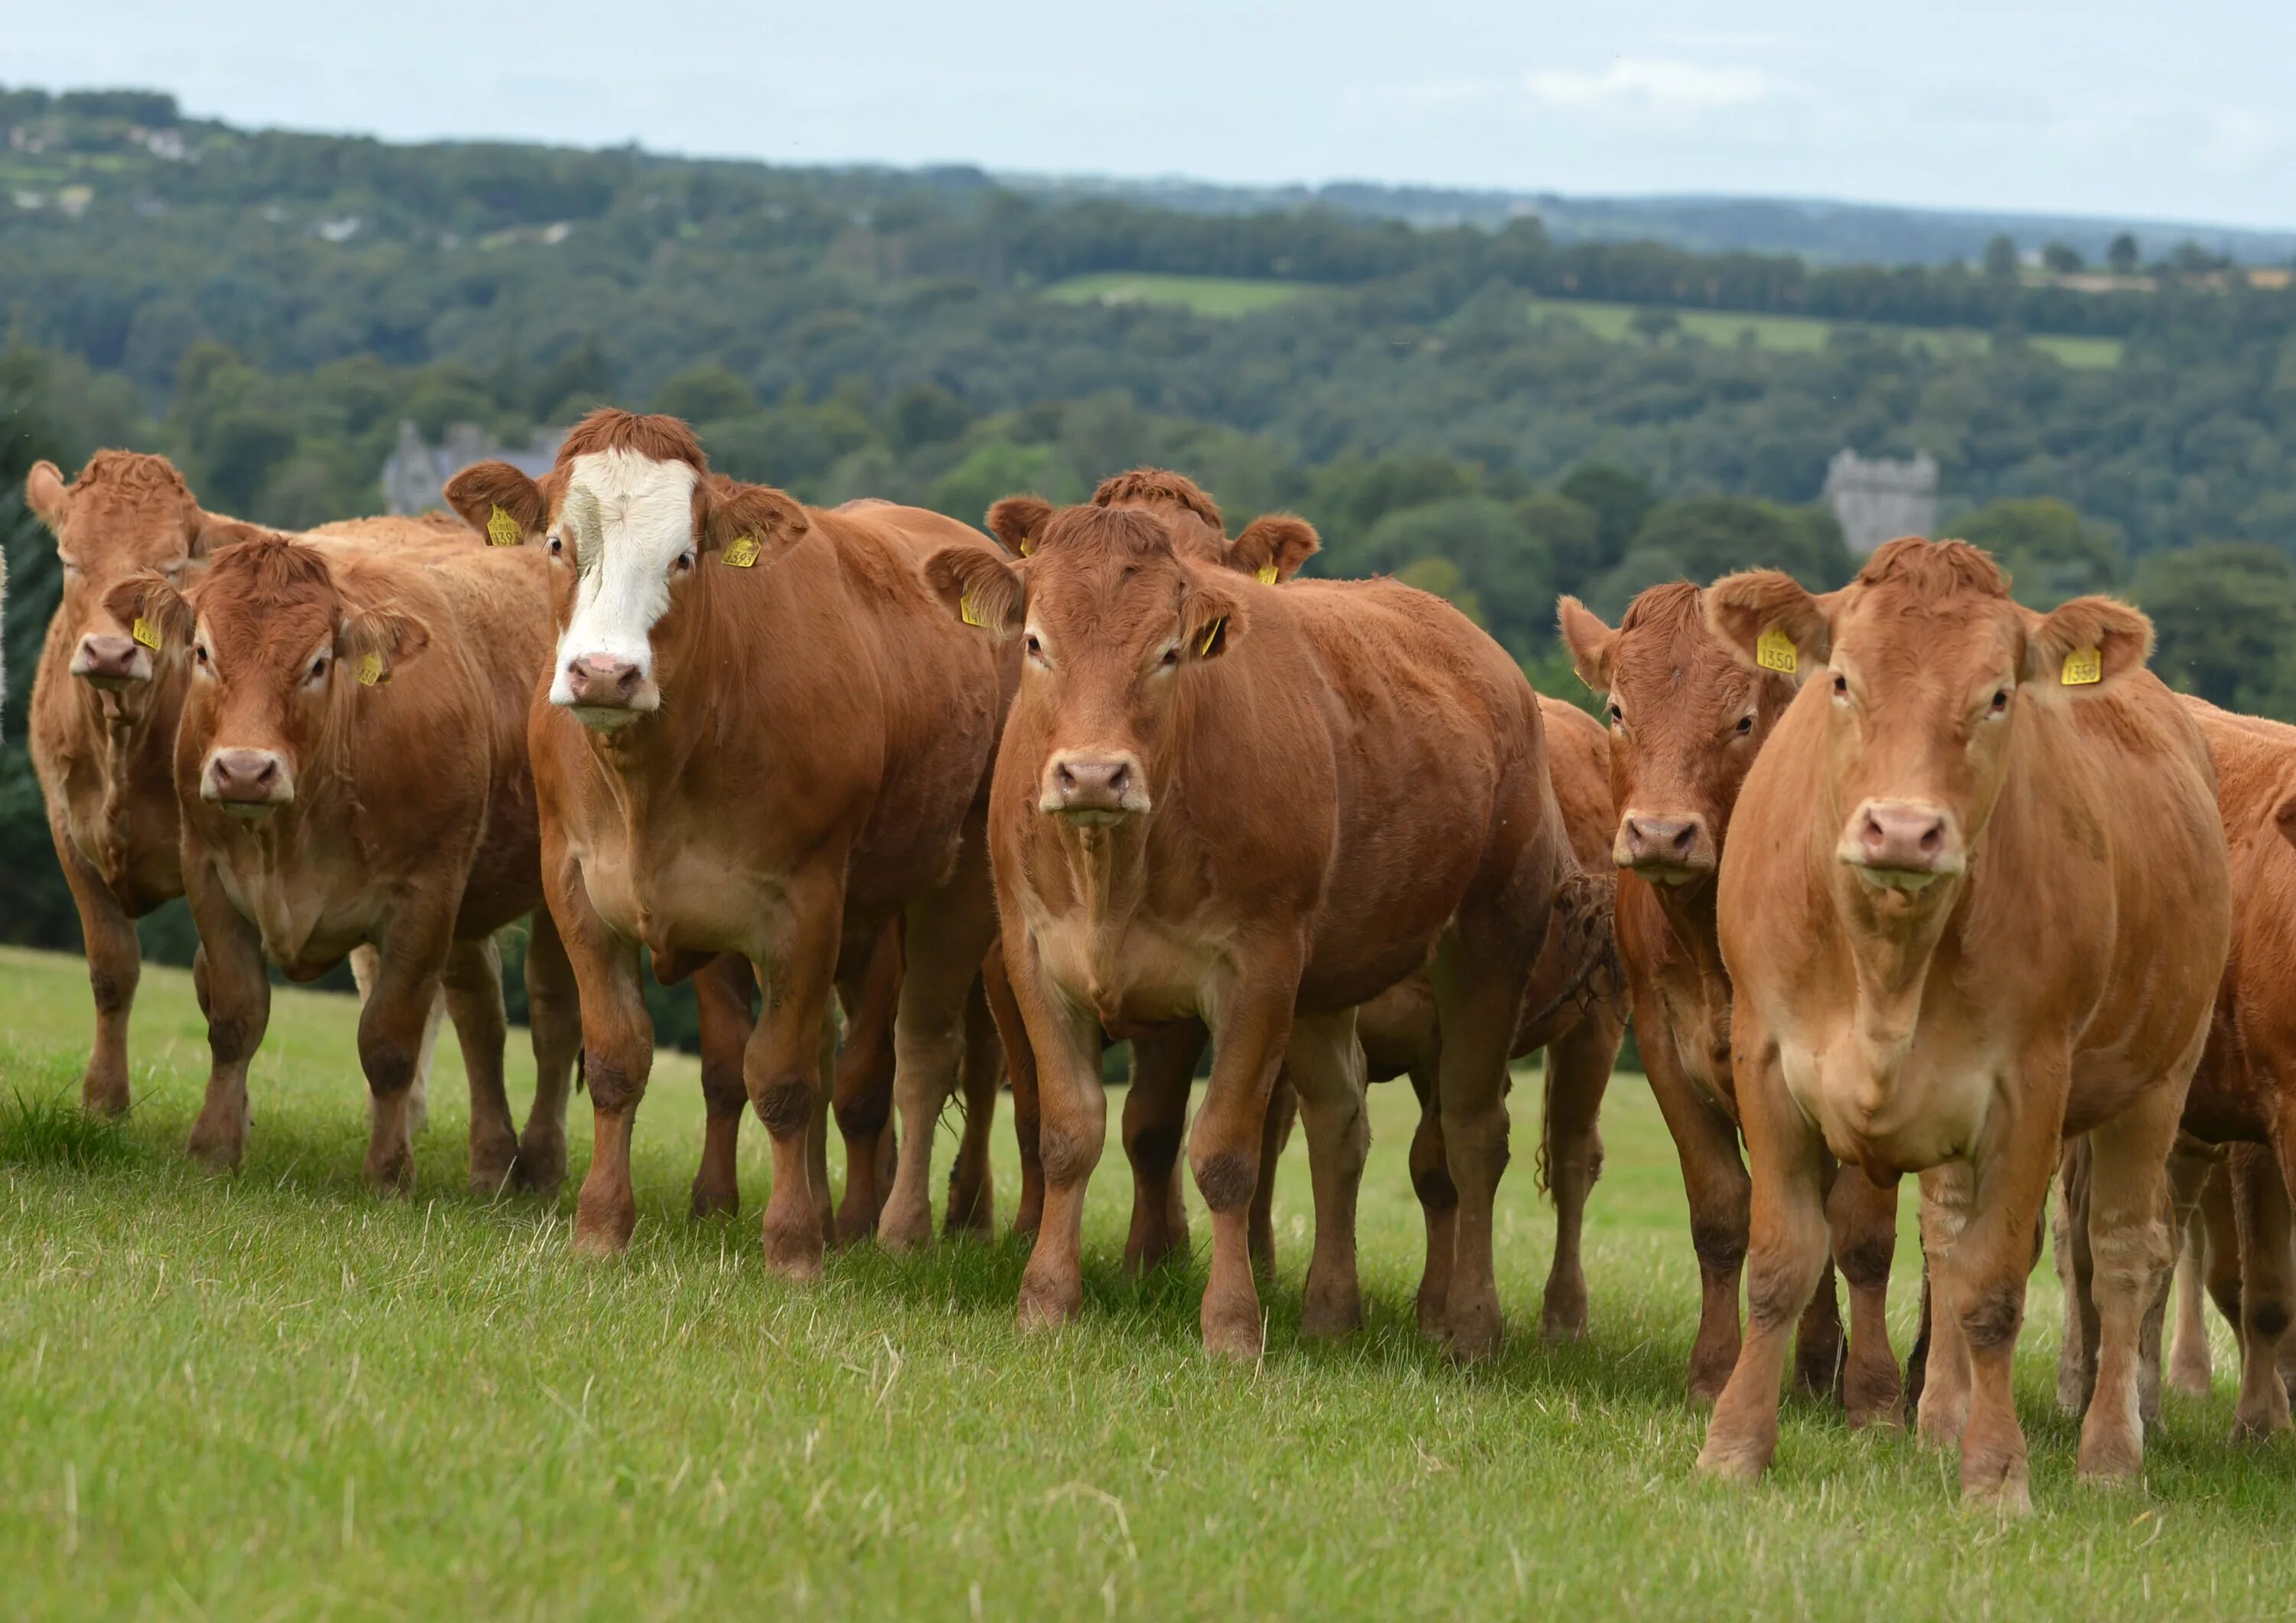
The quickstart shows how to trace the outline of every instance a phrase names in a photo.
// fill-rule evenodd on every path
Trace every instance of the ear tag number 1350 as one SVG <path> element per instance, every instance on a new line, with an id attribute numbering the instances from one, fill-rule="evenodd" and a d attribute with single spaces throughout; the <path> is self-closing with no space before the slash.
<path id="1" fill-rule="evenodd" d="M 1756 644 L 1757 663 L 1761 668 L 1789 675 L 1798 672 L 1798 656 L 1796 644 L 1782 630 L 1772 628 L 1760 634 Z"/>

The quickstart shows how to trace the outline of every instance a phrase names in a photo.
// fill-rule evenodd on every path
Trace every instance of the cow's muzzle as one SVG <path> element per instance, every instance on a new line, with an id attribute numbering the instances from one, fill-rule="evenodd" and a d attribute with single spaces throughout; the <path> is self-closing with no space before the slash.
<path id="1" fill-rule="evenodd" d="M 293 774 L 284 758 L 275 751 L 247 748 L 227 748 L 210 751 L 201 779 L 201 798 L 235 815 L 250 819 L 259 818 L 293 802 Z"/>
<path id="2" fill-rule="evenodd" d="M 1096 754 L 1072 752 L 1054 756 L 1046 768 L 1039 804 L 1040 811 L 1059 814 L 1081 824 L 1104 825 L 1149 812 L 1150 801 L 1139 761 L 1128 753 Z"/>
<path id="3" fill-rule="evenodd" d="M 88 634 L 80 638 L 69 666 L 71 674 L 102 690 L 116 691 L 152 680 L 153 670 L 149 652 L 129 637 Z"/>
<path id="4" fill-rule="evenodd" d="M 554 701 L 572 709 L 584 724 L 601 730 L 611 730 L 659 708 L 659 689 L 634 661 L 609 655 L 583 655 L 567 661 L 560 690 L 553 693 Z"/>
<path id="5" fill-rule="evenodd" d="M 1836 854 L 1841 861 L 1857 869 L 1862 878 L 1880 887 L 1918 891 L 1939 877 L 1962 872 L 1966 861 L 1956 822 L 1949 812 L 1924 803 L 1878 799 L 1866 801 L 1851 816 Z"/>
<path id="6" fill-rule="evenodd" d="M 1614 842 L 1614 863 L 1654 884 L 1684 885 L 1712 874 L 1718 864 L 1718 849 L 1707 821 L 1702 815 L 1666 816 L 1630 811 L 1622 817 Z"/>

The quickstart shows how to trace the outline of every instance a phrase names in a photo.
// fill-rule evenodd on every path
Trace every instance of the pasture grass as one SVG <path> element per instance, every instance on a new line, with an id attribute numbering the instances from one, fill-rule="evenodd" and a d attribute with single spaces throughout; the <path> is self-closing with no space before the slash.
<path id="1" fill-rule="evenodd" d="M 2056 1290 L 2038 1273 L 2017 1378 L 2038 1514 L 2012 1524 L 1959 1508 L 1952 1464 L 1894 1435 L 1854 1435 L 1821 1406 L 1790 1403 L 1777 1468 L 1752 1492 L 1699 1483 L 1689 1471 L 1704 1428 L 1678 1389 L 1694 1321 L 1695 1279 L 1672 1149 L 1639 1077 L 1615 1079 L 1587 1240 L 1595 1328 L 1582 1346 L 1542 1346 L 1534 1330 L 1552 1223 L 1529 1175 L 1537 1077 L 1518 1085 L 1517 1167 L 1502 1191 L 1501 1284 L 1513 1338 L 1495 1364 L 1461 1372 L 1420 1342 L 1410 1318 L 1421 1233 L 1404 1166 L 1408 1092 L 1380 1087 L 1361 1224 L 1370 1325 L 1344 1346 L 1302 1346 L 1296 1323 L 1311 1210 L 1297 1140 L 1282 1172 L 1267 1354 L 1254 1368 L 1211 1367 L 1197 1351 L 1201 1262 L 1136 1285 L 1119 1268 L 1129 1182 L 1113 1147 L 1093 1182 L 1084 1321 L 1060 1335 L 1021 1339 L 1010 1322 L 1023 1248 L 947 1242 L 906 1259 L 865 1248 L 832 1258 L 822 1287 L 797 1290 L 764 1274 L 754 1225 L 767 1182 L 761 1130 L 745 1130 L 742 1217 L 696 1223 L 683 1209 L 701 1122 L 694 1063 L 664 1056 L 637 1132 L 640 1229 L 627 1259 L 596 1266 L 568 1254 L 571 1192 L 550 1207 L 473 1199 L 460 1189 L 465 1107 L 452 1044 L 440 1054 L 413 1199 L 377 1199 L 357 1182 L 364 1130 L 349 999 L 283 989 L 252 1082 L 255 1123 L 241 1176 L 201 1177 L 180 1153 L 204 1078 L 204 1047 L 185 975 L 147 968 L 135 1027 L 135 1110 L 120 1128 L 89 1129 L 69 1116 L 90 1017 L 79 960 L 0 950 L 0 1100 L 25 1100 L 0 1121 L 0 1585 L 10 1615 L 1036 1617 L 2248 1617 L 2296 1606 L 2296 1454 L 2286 1445 L 2233 1452 L 2227 1345 L 2209 1400 L 2171 1399 L 2140 1489 L 2099 1494 L 2072 1481 L 2075 1427 L 2052 1404 Z M 1904 1350 L 1918 1264 L 1900 1247 L 1898 1346 Z M 1015 1186 L 1009 1133 L 999 1133 L 1000 1217 Z M 587 1165 L 588 1111 L 576 1100 L 574 1175 Z"/>
<path id="2" fill-rule="evenodd" d="M 1141 303 L 1180 306 L 1203 316 L 1228 317 L 1254 314 L 1285 304 L 1313 291 L 1309 284 L 1283 280 L 1124 272 L 1086 274 L 1055 282 L 1044 290 L 1044 297 L 1068 303 Z"/>
<path id="3" fill-rule="evenodd" d="M 1772 351 L 1808 353 L 1823 350 L 1838 323 L 1824 317 L 1685 309 L 1671 310 L 1683 334 L 1715 346 L 1731 346 L 1750 341 L 1759 349 Z M 1533 317 L 1570 319 L 1603 342 L 1620 342 L 1635 340 L 1634 317 L 1647 307 L 1589 300 L 1533 299 Z M 2070 367 L 2108 368 L 2119 366 L 2123 348 L 2120 339 L 2088 335 L 2032 334 L 2026 342 Z M 1877 333 L 1920 339 L 1949 352 L 1974 352 L 1990 346 L 1990 336 L 1972 329 L 1870 324 Z"/>

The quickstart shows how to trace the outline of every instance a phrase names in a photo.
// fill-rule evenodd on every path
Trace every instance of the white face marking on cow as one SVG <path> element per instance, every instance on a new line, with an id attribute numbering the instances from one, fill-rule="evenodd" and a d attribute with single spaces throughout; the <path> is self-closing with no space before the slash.
<path id="1" fill-rule="evenodd" d="M 577 578 L 572 614 L 559 643 L 550 699 L 554 704 L 580 709 L 569 672 L 578 661 L 600 660 L 636 666 L 637 695 L 628 706 L 596 714 L 599 724 L 611 724 L 658 705 L 650 631 L 669 607 L 671 578 L 694 547 L 693 503 L 697 471 L 684 461 L 656 461 L 619 448 L 582 455 L 571 465 L 561 521 L 573 538 Z"/>

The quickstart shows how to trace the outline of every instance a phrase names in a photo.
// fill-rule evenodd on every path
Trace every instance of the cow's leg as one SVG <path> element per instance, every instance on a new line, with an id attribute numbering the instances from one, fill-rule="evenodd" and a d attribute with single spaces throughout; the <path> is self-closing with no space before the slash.
<path id="1" fill-rule="evenodd" d="M 1751 1182 L 1739 1149 L 1737 1125 L 1692 1082 L 1681 1064 L 1661 1014 L 1637 1035 L 1648 1082 L 1677 1149 L 1689 1207 L 1692 1240 L 1701 1275 L 1701 1310 L 1687 1373 L 1687 1396 L 1693 1405 L 1712 1404 L 1728 1381 L 1741 1355 L 1740 1289 L 1749 1241 Z M 1640 1005 L 1655 1009 L 1660 1001 L 1652 996 Z"/>
<path id="2" fill-rule="evenodd" d="M 946 886 L 911 903 L 905 919 L 902 982 L 895 1026 L 895 1101 L 899 1118 L 899 1158 L 894 1182 L 879 1223 L 879 1243 L 897 1251 L 921 1247 L 931 1238 L 931 1166 L 939 1116 L 958 1086 L 966 1050 L 966 1008 L 980 963 L 996 931 L 985 860 L 966 861 Z M 968 850 L 979 852 L 968 833 Z"/>
<path id="3" fill-rule="evenodd" d="M 2205 1396 L 2211 1383 L 2210 1357 L 2204 1316 L 2201 1275 L 2202 1205 L 2207 1189 L 2218 1174 L 2219 1161 L 2182 1150 L 2171 1156 L 2169 1168 L 2173 1206 L 2179 1216 L 2171 1233 L 2178 1255 L 2171 1280 L 2171 1331 L 2164 1373 L 2165 1386 L 2186 1396 Z"/>
<path id="4" fill-rule="evenodd" d="M 1441 1125 L 1438 1061 L 1415 1065 L 1407 1074 L 1422 1110 L 1409 1150 L 1409 1166 L 1414 1190 L 1422 1207 L 1426 1237 L 1423 1275 L 1415 1299 L 1416 1319 L 1421 1333 L 1432 1337 L 1440 1332 L 1451 1283 L 1456 1241 L 1457 1190 L 1451 1179 Z"/>
<path id="5" fill-rule="evenodd" d="M 1495 941 L 1464 942 L 1455 930 L 1439 945 L 1432 965 L 1440 1038 L 1438 1090 L 1447 1165 L 1458 1198 L 1454 1239 L 1453 1271 L 1443 1323 L 1453 1358 L 1471 1361 L 1496 1354 L 1502 1337 L 1501 1310 L 1496 1284 L 1493 1238 L 1496 1190 L 1508 1160 L 1507 1067 L 1527 966 Z M 1546 921 L 1541 918 L 1525 937 L 1534 943 L 1543 938 Z"/>
<path id="6" fill-rule="evenodd" d="M 764 1008 L 746 1050 L 744 1074 L 748 1093 L 770 1137 L 774 1181 L 762 1222 L 762 1240 L 767 1267 L 793 1281 L 810 1282 L 820 1277 L 824 1249 L 827 1187 L 816 1190 L 816 1141 L 824 1139 L 830 1077 L 824 1071 L 824 1040 L 842 928 L 841 866 L 836 874 L 797 876 L 790 886 L 769 967 L 758 966 Z"/>
<path id="7" fill-rule="evenodd" d="M 2144 1445 L 2138 1388 L 2142 1321 L 2157 1299 L 2163 1276 L 2174 1263 L 2166 1219 L 2165 1162 L 2173 1144 L 2188 1079 L 2201 1051 L 2198 1038 L 2171 1085 L 2161 1085 L 2138 1097 L 2120 1116 L 2093 1130 L 2089 1223 L 2099 1332 L 2096 1388 L 2084 1419 L 2077 1468 L 2084 1479 L 2106 1482 L 2133 1481 L 2141 1467 Z M 2006 1353 L 2005 1349 L 2002 1402 L 2006 1406 Z"/>
<path id="8" fill-rule="evenodd" d="M 2290 1403 L 2278 1368 L 2280 1349 L 2296 1299 L 2289 1194 L 2271 1151 L 2263 1146 L 2242 1144 L 2231 1148 L 2226 1165 L 2234 1199 L 2243 1277 L 2240 1322 L 2241 1388 L 2231 1438 L 2235 1442 L 2266 1439 L 2291 1428 Z"/>
<path id="9" fill-rule="evenodd" d="M 508 1101 L 504 1072 L 507 1032 L 499 948 L 490 936 L 453 943 L 442 974 L 442 996 L 433 1001 L 419 1040 L 415 1079 L 408 1087 L 409 1129 L 413 1131 L 422 1076 L 427 1072 L 440 1004 L 451 1010 L 466 1070 L 470 1093 L 470 1181 L 472 1192 L 490 1197 L 500 1193 L 509 1180 L 516 1158 L 519 1140 Z"/>
<path id="10" fill-rule="evenodd" d="M 1190 1137 L 1190 1159 L 1198 1189 L 1209 1211 L 1214 1237 L 1211 1267 L 1200 1315 L 1206 1350 L 1212 1356 L 1258 1357 L 1264 1346 L 1264 1331 L 1250 1252 L 1250 1212 L 1260 1177 L 1269 1097 L 1290 1036 L 1300 959 L 1297 944 L 1271 943 L 1245 960 L 1248 981 L 1240 977 L 1216 990 L 1212 1075 Z"/>
<path id="11" fill-rule="evenodd" d="M 1751 1204 L 1747 1259 L 1748 1329 L 1732 1372 L 1718 1399 L 1697 1464 L 1701 1471 L 1730 1479 L 1753 1481 L 1768 1467 L 1777 1442 L 1780 1389 L 1792 1332 L 1827 1265 L 1824 1147 L 1786 1093 L 1775 1048 L 1753 1009 L 1741 995 L 1734 1013 L 1735 1090 L 1743 1120 L 1751 1173 Z"/>
<path id="12" fill-rule="evenodd" d="M 1548 1340 L 1576 1341 L 1587 1335 L 1589 1300 L 1581 1253 L 1585 1207 L 1602 1166 L 1603 1149 L 1598 1128 L 1599 1112 L 1623 1034 L 1623 1026 L 1603 1013 L 1584 1017 L 1547 1047 L 1545 1058 L 1544 1166 L 1556 1218 L 1555 1247 L 1542 1300 L 1541 1333 Z"/>
<path id="13" fill-rule="evenodd" d="M 414 1081 L 408 1090 L 407 1112 L 410 1133 L 420 1136 L 427 1128 L 428 1087 L 440 1023 L 448 1011 L 448 995 L 443 985 L 440 997 L 434 1002 L 427 1018 Z M 380 968 L 379 950 L 371 943 L 362 943 L 351 952 L 349 962 L 358 996 L 363 1005 L 369 996 Z M 472 1009 L 473 1017 L 480 1021 L 482 1036 L 488 1017 L 482 1002 Z M 461 1039 L 461 1025 L 457 1020 L 457 1033 L 467 1052 L 467 1039 Z M 496 984 L 499 990 L 499 952 L 497 948 Z"/>
<path id="14" fill-rule="evenodd" d="M 751 1008 L 755 981 L 749 964 L 736 953 L 724 953 L 703 964 L 691 977 L 697 1001 L 701 1090 L 705 1107 L 704 1144 L 690 1193 L 690 1209 L 695 1217 L 738 1213 L 738 1137 L 749 1098 L 744 1075 L 746 1054 L 754 1027 Z"/>
<path id="15" fill-rule="evenodd" d="M 191 1131 L 188 1148 L 191 1158 L 214 1172 L 235 1172 L 241 1166 L 250 1113 L 247 1087 L 248 1067 L 265 1034 L 272 999 L 260 937 L 255 927 L 240 914 L 201 861 L 186 865 L 187 898 L 201 940 L 211 1069 L 201 1109 Z"/>
<path id="16" fill-rule="evenodd" d="M 1044 979 L 1032 943 L 1007 935 L 1004 943 L 1015 1008 L 1025 1023 L 1027 1051 L 1031 1055 L 1040 1110 L 1038 1137 L 1044 1181 L 1044 1207 L 1019 1293 L 1017 1321 L 1023 1331 L 1056 1327 L 1074 1318 L 1081 1305 L 1081 1225 L 1086 1185 L 1104 1145 L 1105 1099 L 1101 1079 L 1102 1031 L 1095 1014 L 1077 1009 Z"/>
<path id="17" fill-rule="evenodd" d="M 1134 1201 L 1124 1259 L 1129 1271 L 1143 1274 L 1175 1254 L 1185 1256 L 1189 1244 L 1178 1162 L 1186 1134 L 1187 1112 L 1193 1074 L 1210 1035 L 1200 1022 L 1187 1021 L 1156 1026 L 1131 1042 L 1131 1070 L 1119 1130 L 1134 1179 Z"/>
<path id="18" fill-rule="evenodd" d="M 83 1108 L 102 1116 L 119 1116 L 131 1107 L 127 1050 L 130 1014 L 140 978 L 140 947 L 134 923 L 113 892 L 76 851 L 61 824 L 51 819 L 52 837 L 81 924 L 95 1017 L 94 1043 L 80 1085 Z"/>
<path id="19" fill-rule="evenodd" d="M 2075 1417 L 2086 1412 L 2095 1389 L 2099 1333 L 2090 1228 L 2093 1150 L 2086 1135 L 2064 1144 L 2057 1180 L 2056 1217 L 2052 1223 L 2056 1266 L 2063 1293 L 2063 1341 L 2060 1350 L 2056 1397 L 2061 1412 Z"/>
<path id="20" fill-rule="evenodd" d="M 518 1149 L 512 1181 L 521 1190 L 554 1196 L 563 1182 L 567 1166 L 566 1122 L 574 1074 L 582 1047 L 581 1009 L 573 969 L 556 925 L 546 907 L 537 907 L 531 916 L 524 971 L 529 1003 L 529 1033 L 536 1069 L 535 1093 Z"/>
<path id="21" fill-rule="evenodd" d="M 816 1073 L 812 1115 L 808 1125 L 805 1145 L 808 1187 L 824 1251 L 836 1243 L 836 1219 L 828 1169 L 828 1145 L 832 1125 L 839 1035 L 834 1008 L 833 973 L 824 1001 L 818 1042 Z"/>
<path id="22" fill-rule="evenodd" d="M 1886 1322 L 1888 1289 L 1897 1240 L 1897 1184 L 1878 1185 L 1855 1165 L 1840 1167 L 1826 1201 L 1833 1256 L 1849 1296 L 1850 1320 L 1842 1396 L 1851 1428 L 1880 1423 L 1894 1428 L 1902 1423 L 1902 1385 Z"/>
<path id="23" fill-rule="evenodd" d="M 2163 1430 L 2163 1396 L 2168 1351 L 2169 1321 L 2175 1294 L 2176 1264 L 2173 1259 L 2169 1269 L 2162 1275 L 2157 1297 L 2146 1310 L 2140 1338 L 2139 1385 L 2141 1421 L 2148 1431 L 2157 1434 Z M 2170 1152 L 2165 1172 L 2169 1203 L 2168 1230 L 2173 1256 L 2182 1253 L 2184 1237 L 2189 1232 L 2197 1215 L 2199 1192 L 2211 1165 L 2206 1158 L 2182 1149 Z"/>
<path id="24" fill-rule="evenodd" d="M 1300 1095 L 1281 1069 L 1268 1092 L 1259 1141 L 1259 1163 L 1247 1220 L 1248 1248 L 1257 1275 L 1273 1281 L 1277 1256 L 1273 1218 L 1273 1203 L 1280 1162 L 1300 1113 Z"/>
<path id="25" fill-rule="evenodd" d="M 579 1192 L 571 1244 L 577 1254 L 596 1256 L 616 1256 L 627 1248 L 636 1218 L 630 1170 L 630 1149 L 635 1116 L 650 1077 L 654 1028 L 644 998 L 639 943 L 615 934 L 591 908 L 580 875 L 570 861 L 554 860 L 545 823 L 545 876 L 556 875 L 548 901 L 577 983 L 583 1044 L 582 1067 L 594 1116 L 592 1159 Z"/>
<path id="26" fill-rule="evenodd" d="M 1342 1336 L 1361 1327 L 1362 1311 L 1356 1249 L 1356 1220 L 1358 1191 L 1370 1140 L 1365 1104 L 1367 1072 L 1364 1052 L 1357 1036 L 1354 1009 L 1337 1014 L 1296 1017 L 1287 1047 L 1285 1068 L 1293 1082 L 1307 1136 L 1316 1212 L 1315 1242 L 1305 1285 L 1301 1335 L 1312 1339 Z"/>
<path id="27" fill-rule="evenodd" d="M 965 1107 L 956 1159 L 952 1171 L 943 1232 L 987 1241 L 994 1237 L 994 1183 L 989 1149 L 996 1101 L 1003 1084 L 1002 1048 L 976 974 L 967 994 L 964 1017 L 965 1046 L 960 1075 L 960 1092 Z"/>
<path id="28" fill-rule="evenodd" d="M 1014 1236 L 1034 1236 L 1041 1224 L 1045 1197 L 1045 1180 L 1040 1151 L 1041 1115 L 1037 1063 L 1019 1004 L 1015 1000 L 1001 941 L 992 944 L 981 963 L 981 985 L 1003 1047 L 1011 1090 L 1021 1184 L 1012 1232 Z"/>
<path id="29" fill-rule="evenodd" d="M 859 974 L 840 982 L 839 994 L 846 1014 L 844 1042 L 839 1056 L 833 1093 L 834 1115 L 846 1152 L 846 1183 L 836 1217 L 836 1239 L 840 1245 L 855 1244 L 874 1234 L 890 1186 L 891 1115 L 895 1066 L 893 1031 L 902 974 L 901 938 L 898 925 L 889 923 L 878 935 Z"/>
<path id="30" fill-rule="evenodd" d="M 414 1174 L 409 1095 L 427 1032 L 455 954 L 455 898 L 418 895 L 403 899 L 381 935 L 374 984 L 360 1013 L 359 1054 L 370 1092 L 372 1131 L 363 1174 L 370 1186 L 394 1193 L 412 1190 Z M 499 960 L 481 953 L 466 962 L 458 1000 L 478 1030 L 465 1042 L 488 1051 L 489 1064 L 473 1072 L 473 1145 L 481 1114 L 495 1117 L 486 1125 L 508 1132 L 507 1103 L 502 1098 L 501 1055 L 505 1026 L 499 1010 Z M 490 1018 L 482 1009 L 482 978 L 491 968 L 496 1007 Z M 493 1100 L 482 1099 L 490 1071 Z"/>

